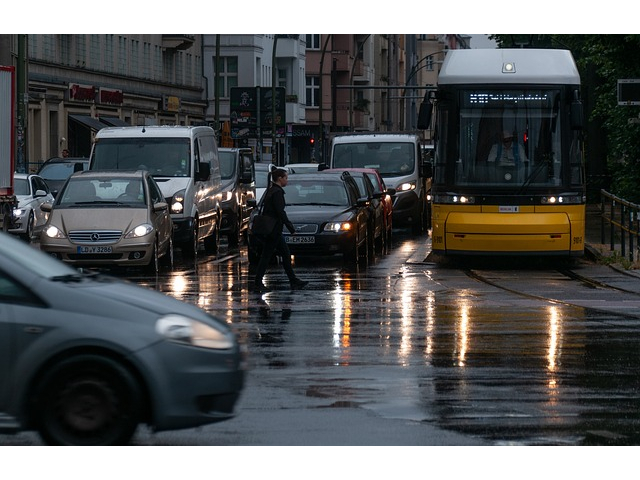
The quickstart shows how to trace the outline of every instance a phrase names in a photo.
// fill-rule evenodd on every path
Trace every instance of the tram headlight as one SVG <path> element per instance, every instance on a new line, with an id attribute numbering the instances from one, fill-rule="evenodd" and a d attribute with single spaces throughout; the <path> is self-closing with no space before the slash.
<path id="1" fill-rule="evenodd" d="M 541 202 L 543 205 L 568 204 L 580 204 L 585 203 L 585 199 L 583 195 L 571 193 L 562 194 L 555 196 L 546 196 L 541 198 Z"/>
<path id="2" fill-rule="evenodd" d="M 433 196 L 433 202 L 443 204 L 475 204 L 475 197 L 448 193 L 449 194 L 441 194 Z"/>

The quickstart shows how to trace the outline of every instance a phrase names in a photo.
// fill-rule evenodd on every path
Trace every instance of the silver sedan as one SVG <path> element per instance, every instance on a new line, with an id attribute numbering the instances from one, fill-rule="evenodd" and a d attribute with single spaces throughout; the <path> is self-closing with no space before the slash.
<path id="1" fill-rule="evenodd" d="M 103 275 L 82 273 L 8 234 L 0 233 L 0 432 L 5 434 L 35 429 L 46 443 L 73 445 L 111 445 L 128 443 L 139 424 L 146 424 L 155 431 L 190 428 L 231 418 L 244 382 L 244 355 L 235 335 L 228 325 L 197 307 L 177 300 L 156 291 Z"/>

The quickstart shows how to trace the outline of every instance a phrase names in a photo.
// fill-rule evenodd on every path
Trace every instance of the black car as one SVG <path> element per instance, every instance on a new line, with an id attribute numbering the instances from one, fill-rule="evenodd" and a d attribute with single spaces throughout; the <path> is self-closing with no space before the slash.
<path id="1" fill-rule="evenodd" d="M 296 230 L 295 235 L 291 235 L 285 230 L 285 238 L 292 254 L 300 256 L 321 256 L 341 254 L 349 263 L 356 263 L 362 258 L 368 260 L 370 239 L 368 233 L 369 212 L 368 199 L 361 197 L 356 183 L 349 173 L 332 173 L 321 172 L 290 175 L 285 191 L 286 211 Z M 249 262 L 254 263 L 260 259 L 261 243 L 260 238 L 252 233 L 250 225 L 248 240 Z"/>
<path id="2" fill-rule="evenodd" d="M 58 192 L 68 178 L 75 172 L 80 171 L 88 170 L 89 166 L 89 159 L 82 157 L 55 157 L 47 160 L 42 164 L 37 172 L 39 176 L 43 178 L 49 187 L 53 196 L 56 197 Z"/>
<path id="3" fill-rule="evenodd" d="M 360 193 L 360 197 L 366 197 L 368 201 L 369 215 L 369 255 L 372 256 L 377 252 L 383 253 L 385 249 L 386 238 L 385 209 L 382 199 L 386 192 L 377 192 L 376 188 L 373 184 L 369 175 L 368 169 L 354 169 L 332 169 L 324 170 L 324 172 L 338 172 L 347 171 L 357 183 Z"/>

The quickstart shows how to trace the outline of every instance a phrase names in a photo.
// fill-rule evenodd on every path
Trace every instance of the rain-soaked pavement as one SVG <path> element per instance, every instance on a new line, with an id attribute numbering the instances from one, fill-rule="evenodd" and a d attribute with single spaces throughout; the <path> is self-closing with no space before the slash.
<path id="1" fill-rule="evenodd" d="M 174 272 L 163 271 L 155 280 L 133 271 L 116 274 L 201 307 L 230 323 L 248 348 L 249 371 L 235 419 L 196 429 L 152 434 L 142 428 L 133 443 L 141 445 L 572 445 L 600 444 L 633 445 L 640 443 L 640 420 L 638 412 L 640 341 L 640 294 L 640 280 L 585 259 L 567 264 L 529 264 L 489 262 L 459 265 L 431 260 L 429 236 L 414 237 L 397 230 L 391 250 L 367 266 L 347 269 L 339 259 L 296 259 L 295 268 L 300 278 L 310 282 L 306 289 L 292 292 L 280 265 L 272 265 L 264 281 L 273 291 L 262 295 L 247 291 L 250 273 L 244 246 L 234 252 L 223 247 L 217 257 L 200 257 L 195 264 L 183 262 L 178 254 Z M 38 443 L 23 433 L 12 444 Z"/>

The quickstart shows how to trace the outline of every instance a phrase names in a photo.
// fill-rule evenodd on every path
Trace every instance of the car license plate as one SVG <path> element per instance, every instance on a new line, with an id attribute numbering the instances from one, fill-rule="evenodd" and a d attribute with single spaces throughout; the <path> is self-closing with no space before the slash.
<path id="1" fill-rule="evenodd" d="M 77 246 L 77 254 L 108 254 L 112 253 L 112 246 Z"/>
<path id="2" fill-rule="evenodd" d="M 312 236 L 288 235 L 290 236 L 285 236 L 285 239 L 286 243 L 297 244 L 310 244 L 315 243 L 315 238 L 316 237 Z"/>

